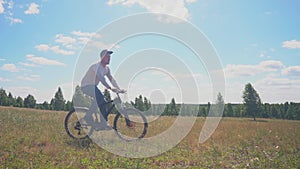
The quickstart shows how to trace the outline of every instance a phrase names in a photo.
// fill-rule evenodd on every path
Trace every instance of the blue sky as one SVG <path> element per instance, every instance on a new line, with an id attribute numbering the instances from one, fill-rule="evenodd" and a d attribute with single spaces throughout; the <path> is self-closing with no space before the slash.
<path id="1" fill-rule="evenodd" d="M 287 101 L 300 102 L 300 23 L 298 18 L 300 2 L 296 0 L 235 1 L 231 0 L 222 1 L 218 0 L 167 0 L 163 1 L 155 0 L 151 1 L 145 0 L 126 0 L 54 1 L 42 0 L 30 1 L 0 0 L 0 86 L 15 96 L 25 97 L 30 93 L 40 102 L 51 100 L 57 90 L 58 86 L 62 87 L 66 99 L 70 100 L 72 92 L 73 77 L 78 59 L 86 43 L 102 28 L 123 17 L 146 12 L 156 12 L 170 14 L 185 20 L 195 26 L 208 38 L 215 48 L 219 56 L 225 76 L 225 93 L 222 93 L 226 102 L 242 102 L 242 92 L 246 83 L 250 82 L 259 93 L 263 102 L 280 103 Z M 187 59 L 188 52 L 178 44 L 162 37 L 148 35 L 127 40 L 116 45 L 110 66 L 113 73 L 117 73 L 119 64 L 127 55 L 132 55 L 138 50 L 149 48 L 161 48 L 166 51 L 180 56 L 182 60 L 185 60 L 192 70 L 200 69 L 192 74 L 196 81 L 201 98 L 199 100 L 202 104 L 212 100 L 214 96 L 207 89 L 211 89 L 208 77 L 205 73 L 204 67 Z M 128 88 L 128 84 L 121 83 L 122 87 L 128 89 L 132 98 L 139 92 L 148 97 L 162 96 L 160 92 L 168 90 L 166 97 L 167 102 L 173 97 L 182 102 L 195 102 L 195 100 L 181 100 L 175 82 L 163 83 L 163 80 L 168 81 L 167 73 L 151 74 L 146 72 L 132 80 L 140 83 L 132 83 L 132 88 Z M 100 40 L 97 44 L 99 51 L 110 46 Z M 165 23 L 175 27 L 177 23 Z M 93 56 L 95 62 L 98 56 Z M 138 27 L 139 23 L 132 25 Z M 162 44 L 174 44 L 169 46 Z M 154 86 L 153 81 L 158 82 Z"/>

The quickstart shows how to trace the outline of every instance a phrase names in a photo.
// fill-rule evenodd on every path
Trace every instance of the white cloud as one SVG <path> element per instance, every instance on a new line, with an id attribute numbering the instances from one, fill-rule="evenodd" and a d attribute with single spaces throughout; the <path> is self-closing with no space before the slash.
<path id="1" fill-rule="evenodd" d="M 10 16 L 9 16 L 5 18 L 9 20 L 11 24 L 19 23 L 23 23 L 23 21 L 22 20 L 18 18 L 14 18 Z"/>
<path id="2" fill-rule="evenodd" d="M 5 12 L 4 4 L 4 0 L 0 0 L 0 14 Z"/>
<path id="3" fill-rule="evenodd" d="M 297 77 L 300 78 L 300 66 L 289 66 L 291 67 L 287 67 L 282 70 L 282 74 L 285 75 L 293 77 Z"/>
<path id="4" fill-rule="evenodd" d="M 224 97 L 224 101 L 228 103 L 241 103 L 242 101 L 242 97 L 241 99 L 243 88 L 244 90 L 244 84 L 241 82 L 240 81 L 236 82 L 226 81 L 225 86 L 225 94 L 223 95 Z"/>
<path id="5" fill-rule="evenodd" d="M 38 75 L 28 75 L 24 76 L 18 76 L 17 79 L 24 81 L 36 81 L 40 80 L 40 76 Z"/>
<path id="6" fill-rule="evenodd" d="M 34 64 L 43 65 L 48 65 L 61 66 L 65 66 L 65 64 L 55 60 L 51 60 L 43 57 L 37 57 L 33 55 L 27 55 L 26 57 L 28 61 L 30 61 L 34 63 Z"/>
<path id="7" fill-rule="evenodd" d="M 14 95 L 12 96 L 19 96 L 23 98 L 23 99 L 27 97 L 29 94 L 33 96 L 37 101 L 37 103 L 42 103 L 45 101 L 50 102 L 52 98 L 54 98 L 55 93 L 57 90 L 59 85 L 59 87 L 61 87 L 63 94 L 64 98 L 69 101 L 70 101 L 72 97 L 72 93 L 74 90 L 72 89 L 72 85 L 71 83 L 69 84 L 61 84 L 56 86 L 46 87 L 44 89 L 42 85 L 41 87 L 43 88 L 38 88 L 38 89 L 30 87 L 31 86 L 11 86 L 6 88 L 7 93 L 8 92 L 10 92 Z"/>
<path id="8" fill-rule="evenodd" d="M 276 71 L 284 67 L 284 66 L 281 61 L 272 60 L 268 60 L 266 61 L 260 62 L 258 66 L 258 68 L 264 71 L 273 72 L 271 71 Z"/>
<path id="9" fill-rule="evenodd" d="M 38 65 L 31 63 L 19 62 L 19 64 L 27 67 L 36 67 Z"/>
<path id="10" fill-rule="evenodd" d="M 22 19 L 13 17 L 13 13 L 12 11 L 14 4 L 15 3 L 11 0 L 10 1 L 6 0 L 0 0 L 0 14 L 4 13 L 4 18 L 9 21 L 10 21 L 10 24 L 22 23 L 23 22 Z M 6 4 L 6 10 L 5 8 L 4 4 L 5 6 Z"/>
<path id="11" fill-rule="evenodd" d="M 8 2 L 8 9 L 12 9 L 14 4 L 14 2 L 12 0 Z"/>
<path id="12" fill-rule="evenodd" d="M 98 49 L 109 49 L 113 47 L 116 48 L 120 48 L 120 45 L 110 44 L 105 43 L 100 39 L 103 38 L 99 33 L 89 32 L 73 31 L 72 34 L 75 35 L 76 35 L 76 40 L 79 45 L 86 44 L 87 44 L 88 47 L 94 47 Z"/>
<path id="13" fill-rule="evenodd" d="M 268 75 L 264 77 L 255 81 L 251 82 L 253 86 L 260 96 L 262 100 L 263 103 L 282 103 L 288 101 L 297 101 L 297 103 L 300 99 L 300 95 L 296 92 L 294 91 L 299 91 L 300 89 L 300 80 L 285 78 L 278 77 L 271 75 L 272 76 Z M 234 103 L 241 103 L 243 99 L 242 100 L 242 95 L 244 90 L 245 84 L 249 82 L 250 81 L 244 81 L 240 80 L 234 82 L 230 81 L 226 81 L 226 87 L 225 102 Z"/>
<path id="14" fill-rule="evenodd" d="M 238 65 L 230 64 L 225 67 L 224 72 L 227 78 L 228 77 L 233 77 L 246 76 L 250 76 L 254 75 L 258 73 L 258 71 L 256 67 L 257 66 L 251 65 Z"/>
<path id="15" fill-rule="evenodd" d="M 256 75 L 260 73 L 270 72 L 274 72 L 279 70 L 283 68 L 284 66 L 280 61 L 270 60 L 266 61 L 263 61 L 256 65 L 238 65 L 230 64 L 225 67 L 224 70 L 225 75 L 227 78 L 248 76 L 252 76 Z"/>
<path id="16" fill-rule="evenodd" d="M 5 61 L 7 59 L 0 58 L 0 61 Z"/>
<path id="17" fill-rule="evenodd" d="M 44 52 L 51 51 L 57 54 L 68 55 L 72 55 L 76 53 L 72 50 L 74 50 L 78 49 L 78 46 L 85 44 L 92 38 L 99 38 L 102 36 L 95 34 L 97 33 L 84 32 L 78 31 L 74 31 L 70 33 L 74 36 L 66 36 L 62 34 L 56 34 L 55 37 L 55 42 L 59 45 L 52 46 L 47 44 L 43 44 L 37 45 L 35 47 L 38 51 L 42 51 Z M 59 46 L 61 45 L 68 50 L 63 49 Z"/>
<path id="18" fill-rule="evenodd" d="M 56 37 L 56 38 L 55 42 L 58 43 L 59 43 L 65 46 L 71 44 L 76 43 L 76 39 L 73 38 L 68 36 L 65 36 L 61 34 L 57 34 Z"/>
<path id="19" fill-rule="evenodd" d="M 23 13 L 28 14 L 39 14 L 40 10 L 39 9 L 39 5 L 35 3 L 31 3 L 29 6 L 29 8 Z"/>
<path id="20" fill-rule="evenodd" d="M 121 47 L 120 46 L 112 44 L 107 44 L 103 43 L 101 39 L 102 37 L 101 35 L 94 32 L 93 32 L 72 31 L 70 36 L 62 34 L 56 34 L 55 37 L 55 45 L 43 44 L 36 45 L 35 48 L 39 51 L 46 52 L 51 51 L 57 54 L 68 55 L 74 55 L 77 49 L 78 50 L 83 45 L 87 44 L 90 47 L 94 47 L 98 49 L 108 49 L 112 47 L 117 48 Z"/>
<path id="21" fill-rule="evenodd" d="M 97 35 L 99 39 L 100 38 L 102 38 L 100 37 L 102 36 L 95 33 L 88 32 L 76 31 L 74 31 L 70 32 L 74 35 L 79 36 L 89 37 L 93 37 Z"/>
<path id="22" fill-rule="evenodd" d="M 194 3 L 198 0 L 185 0 L 185 2 L 190 3 Z"/>
<path id="23" fill-rule="evenodd" d="M 30 94 L 34 96 L 34 97 L 38 95 L 39 93 L 39 91 L 38 90 L 31 87 L 24 86 L 22 87 L 9 87 L 8 86 L 7 91 L 12 93 L 15 96 L 19 96 L 23 98 L 27 97 L 29 93 Z"/>
<path id="24" fill-rule="evenodd" d="M 11 80 L 7 79 L 0 77 L 0 82 L 9 82 Z"/>
<path id="25" fill-rule="evenodd" d="M 97 49 L 109 49 L 113 47 L 116 48 L 120 48 L 120 46 L 118 45 L 110 44 L 106 44 L 100 41 L 88 41 L 90 42 L 86 45 L 89 47 L 95 47 Z"/>
<path id="26" fill-rule="evenodd" d="M 78 43 L 81 44 L 85 44 L 89 42 L 90 40 L 90 38 L 84 37 L 79 37 L 78 39 Z"/>
<path id="27" fill-rule="evenodd" d="M 91 39 L 101 39 L 102 37 L 101 35 L 94 32 L 87 32 L 77 31 L 73 31 L 70 33 L 76 36 L 76 38 L 75 36 L 77 42 L 79 43 L 77 44 L 84 44 L 88 43 Z"/>
<path id="28" fill-rule="evenodd" d="M 19 72 L 19 71 L 15 64 L 4 64 L 1 68 L 1 70 L 12 72 Z"/>
<path id="29" fill-rule="evenodd" d="M 73 93 L 75 90 L 76 85 L 74 83 L 70 82 L 70 83 L 59 84 L 58 86 L 60 86 L 63 93 L 64 99 L 68 101 L 71 101 L 73 96 Z M 56 89 L 57 91 L 57 88 Z"/>
<path id="30" fill-rule="evenodd" d="M 40 51 L 46 52 L 50 50 L 57 54 L 67 55 L 71 55 L 75 54 L 75 52 L 70 50 L 66 50 L 62 49 L 58 46 L 50 46 L 46 44 L 39 44 L 41 45 L 36 45 L 35 48 Z"/>
<path id="31" fill-rule="evenodd" d="M 286 48 L 297 49 L 295 48 L 300 48 L 300 41 L 294 40 L 290 40 L 292 41 L 286 41 L 282 43 L 282 47 Z"/>
<path id="32" fill-rule="evenodd" d="M 58 54 L 67 55 L 72 55 L 76 53 L 73 51 L 61 49 L 59 46 L 53 46 L 52 48 L 51 46 L 51 49 L 54 53 Z"/>
<path id="33" fill-rule="evenodd" d="M 297 92 L 294 91 L 299 91 L 300 89 L 300 80 L 295 80 L 286 78 L 270 77 L 266 77 L 254 83 L 254 85 L 258 92 L 263 102 L 272 103 L 282 103 L 288 101 L 295 101 L 299 102 L 300 96 Z"/>
<path id="34" fill-rule="evenodd" d="M 177 74 L 173 75 L 177 78 L 186 79 L 190 79 L 197 80 L 195 79 L 199 80 L 203 80 L 205 77 L 203 74 L 199 73 L 195 73 L 193 74 Z"/>
<path id="35" fill-rule="evenodd" d="M 292 83 L 292 81 L 290 79 L 286 78 L 281 78 L 271 77 L 267 77 L 265 78 L 260 80 L 255 83 L 261 86 L 267 87 L 274 86 L 289 87 Z"/>
<path id="36" fill-rule="evenodd" d="M 110 0 L 106 3 L 109 5 L 114 5 L 119 4 L 130 7 L 131 6 L 136 4 L 144 8 L 149 12 L 158 13 L 168 14 L 171 15 L 187 20 L 190 18 L 190 14 L 188 9 L 186 8 L 185 3 L 191 3 L 197 1 L 195 0 L 162 0 L 164 1 L 158 0 L 150 0 L 152 1 L 146 0 Z M 160 20 L 165 21 L 169 23 L 176 23 L 180 20 L 170 20 L 170 18 L 160 18 Z"/>
<path id="37" fill-rule="evenodd" d="M 36 45 L 35 47 L 37 50 L 46 52 L 47 51 L 50 49 L 49 45 L 45 44 L 39 44 L 41 45 Z"/>

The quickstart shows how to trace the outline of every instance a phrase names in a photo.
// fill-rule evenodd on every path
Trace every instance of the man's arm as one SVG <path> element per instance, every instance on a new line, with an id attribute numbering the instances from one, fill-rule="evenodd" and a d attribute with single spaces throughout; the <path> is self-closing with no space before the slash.
<path id="1" fill-rule="evenodd" d="M 101 83 L 108 89 L 112 89 L 109 84 L 108 84 L 103 76 L 99 76 L 97 75 L 100 80 Z"/>
<path id="2" fill-rule="evenodd" d="M 95 78 L 99 80 L 107 89 L 112 89 L 108 83 L 107 83 L 105 78 L 102 74 L 101 70 L 99 66 L 102 66 L 98 64 L 98 65 L 94 67 L 94 69 L 96 77 Z"/>
<path id="3" fill-rule="evenodd" d="M 118 89 L 119 91 L 120 89 L 120 88 L 117 83 L 116 81 L 111 74 L 109 67 L 108 70 L 107 76 L 113 86 L 114 87 Z"/>

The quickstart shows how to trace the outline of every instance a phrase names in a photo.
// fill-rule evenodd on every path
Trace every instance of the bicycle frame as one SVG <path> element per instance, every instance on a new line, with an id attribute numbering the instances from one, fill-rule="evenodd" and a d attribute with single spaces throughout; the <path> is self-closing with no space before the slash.
<path id="1" fill-rule="evenodd" d="M 125 116 L 126 122 L 129 123 L 130 123 L 130 121 L 128 115 L 122 110 L 125 108 L 123 103 L 120 97 L 119 93 L 116 93 L 117 97 L 115 99 L 108 101 L 107 101 L 104 103 L 102 104 L 107 105 L 110 103 L 114 103 L 109 107 L 107 109 L 108 115 L 111 114 L 112 110 L 116 107 L 116 105 L 120 104 L 121 105 L 119 111 L 118 109 L 118 113 L 123 114 L 121 115 Z M 98 119 L 96 115 L 97 120 L 98 122 Z"/>
<path id="2" fill-rule="evenodd" d="M 107 109 L 109 114 L 112 112 L 113 108 L 116 108 L 114 107 L 118 104 L 121 104 L 121 109 L 123 109 L 122 101 L 119 95 L 119 93 L 117 93 L 117 98 L 116 98 L 113 100 L 103 103 L 103 104 L 107 104 L 108 106 L 109 103 L 113 103 L 112 106 Z"/>

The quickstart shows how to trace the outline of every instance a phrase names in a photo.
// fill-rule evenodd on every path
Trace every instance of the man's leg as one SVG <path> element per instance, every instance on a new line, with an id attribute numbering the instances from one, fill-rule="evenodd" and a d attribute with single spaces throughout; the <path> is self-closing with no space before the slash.
<path id="1" fill-rule="evenodd" d="M 91 97 L 92 97 L 92 101 L 91 106 L 90 106 L 88 111 L 84 117 L 84 120 L 88 123 L 92 123 L 93 121 L 93 119 L 92 114 L 96 112 L 98 107 L 95 95 L 95 87 L 91 85 L 89 86 L 85 86 L 81 88 L 82 92 L 87 95 Z"/>
<path id="2" fill-rule="evenodd" d="M 85 119 L 87 123 L 92 123 L 93 121 L 93 116 L 92 118 L 93 113 L 97 112 L 97 107 L 98 109 L 97 103 L 95 98 L 93 98 L 91 105 L 88 111 L 84 117 L 84 119 Z"/>
<path id="3" fill-rule="evenodd" d="M 95 94 L 97 102 L 98 105 L 101 113 L 100 112 L 100 116 L 101 124 L 107 124 L 108 118 L 108 113 L 106 109 L 106 106 L 104 97 L 100 90 L 96 87 L 95 90 Z"/>
<path id="4" fill-rule="evenodd" d="M 104 104 L 105 102 L 104 97 L 101 92 L 97 87 L 97 86 L 92 85 L 88 86 L 82 87 L 82 92 L 94 98 L 95 104 L 99 107 L 101 112 L 100 114 L 100 118 L 101 122 L 100 122 L 102 127 L 98 129 L 110 129 L 112 128 L 107 125 L 107 118 L 108 114 L 106 110 L 106 104 Z M 91 109 L 93 106 L 92 104 Z M 91 113 L 93 113 L 92 111 Z"/>

